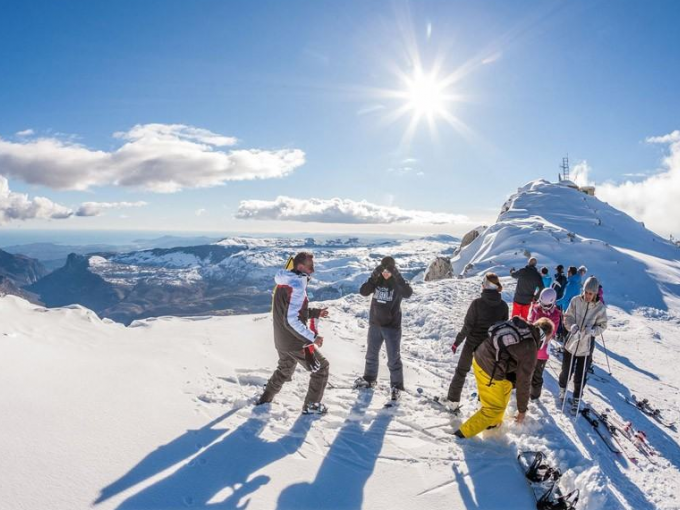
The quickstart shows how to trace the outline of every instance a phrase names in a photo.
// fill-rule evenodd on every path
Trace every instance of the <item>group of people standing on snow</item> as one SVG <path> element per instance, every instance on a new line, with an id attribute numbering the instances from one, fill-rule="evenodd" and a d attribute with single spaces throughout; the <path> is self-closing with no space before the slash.
<path id="1" fill-rule="evenodd" d="M 546 268 L 538 269 L 536 258 L 531 257 L 526 267 L 509 273 L 517 282 L 511 317 L 509 308 L 502 298 L 502 285 L 496 273 L 486 273 L 482 279 L 481 296 L 473 300 L 466 313 L 463 326 L 451 346 L 454 354 L 463 346 L 447 395 L 441 402 L 452 412 L 458 411 L 467 374 L 472 368 L 477 384 L 480 409 L 454 432 L 458 438 L 467 438 L 501 424 L 513 389 L 516 390 L 518 412 L 515 421 L 522 423 L 530 400 L 540 399 L 544 370 L 549 358 L 549 343 L 557 337 L 564 341 L 559 400 L 564 401 L 568 383 L 573 380 L 574 390 L 570 408 L 576 414 L 591 362 L 596 338 L 607 328 L 607 316 L 600 283 L 594 276 L 584 279 L 588 268 L 570 266 L 565 277 L 563 265 L 558 265 L 553 279 Z M 291 269 L 278 271 L 272 307 L 275 343 L 279 356 L 278 367 L 269 380 L 257 404 L 270 403 L 286 381 L 290 381 L 296 366 L 300 364 L 312 374 L 303 406 L 304 414 L 323 414 L 328 410 L 322 401 L 329 374 L 329 363 L 317 349 L 323 345 L 323 338 L 316 332 L 315 319 L 328 316 L 328 309 L 309 309 L 306 288 L 314 269 L 313 254 L 302 251 L 294 257 Z M 373 388 L 377 381 L 380 349 L 385 344 L 390 374 L 391 400 L 397 400 L 405 387 L 400 351 L 401 339 L 401 301 L 414 293 L 400 273 L 393 257 L 384 257 L 360 289 L 362 296 L 372 296 L 364 374 L 355 381 L 355 388 Z"/>

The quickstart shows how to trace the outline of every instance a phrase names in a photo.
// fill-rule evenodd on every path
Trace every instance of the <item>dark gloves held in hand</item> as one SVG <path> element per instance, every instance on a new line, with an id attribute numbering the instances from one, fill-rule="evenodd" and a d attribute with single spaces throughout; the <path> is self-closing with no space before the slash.
<path id="1" fill-rule="evenodd" d="M 308 346 L 303 349 L 305 358 L 306 365 L 309 370 L 314 373 L 318 371 L 321 367 L 321 363 L 315 353 L 315 347 L 313 344 Z"/>

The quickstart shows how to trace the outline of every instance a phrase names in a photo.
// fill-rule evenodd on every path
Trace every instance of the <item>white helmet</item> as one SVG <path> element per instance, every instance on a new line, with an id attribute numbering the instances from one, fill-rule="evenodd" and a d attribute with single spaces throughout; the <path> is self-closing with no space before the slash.
<path id="1" fill-rule="evenodd" d="M 552 288 L 544 288 L 541 292 L 539 298 L 539 302 L 541 306 L 546 307 L 550 307 L 554 305 L 557 297 L 556 291 Z"/>

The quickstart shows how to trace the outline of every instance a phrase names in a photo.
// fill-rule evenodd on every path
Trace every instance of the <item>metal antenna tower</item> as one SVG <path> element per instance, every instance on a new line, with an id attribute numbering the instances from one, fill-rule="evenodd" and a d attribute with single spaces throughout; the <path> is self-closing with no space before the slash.
<path id="1" fill-rule="evenodd" d="M 561 178 L 561 180 L 570 180 L 569 167 L 569 159 L 567 154 L 567 157 L 563 157 L 562 160 L 562 164 L 560 167 L 562 171 Z"/>

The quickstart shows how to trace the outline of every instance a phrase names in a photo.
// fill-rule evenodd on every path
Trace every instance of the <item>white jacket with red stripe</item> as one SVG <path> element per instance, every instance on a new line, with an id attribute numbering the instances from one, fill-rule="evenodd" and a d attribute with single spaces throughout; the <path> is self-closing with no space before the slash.
<path id="1" fill-rule="evenodd" d="M 274 291 L 272 311 L 273 315 L 275 345 L 278 351 L 286 352 L 300 350 L 313 342 L 317 334 L 309 328 L 307 324 L 309 318 L 318 318 L 321 310 L 308 308 L 307 288 L 308 278 L 307 274 L 286 270 L 280 270 L 275 277 L 276 287 Z"/>

